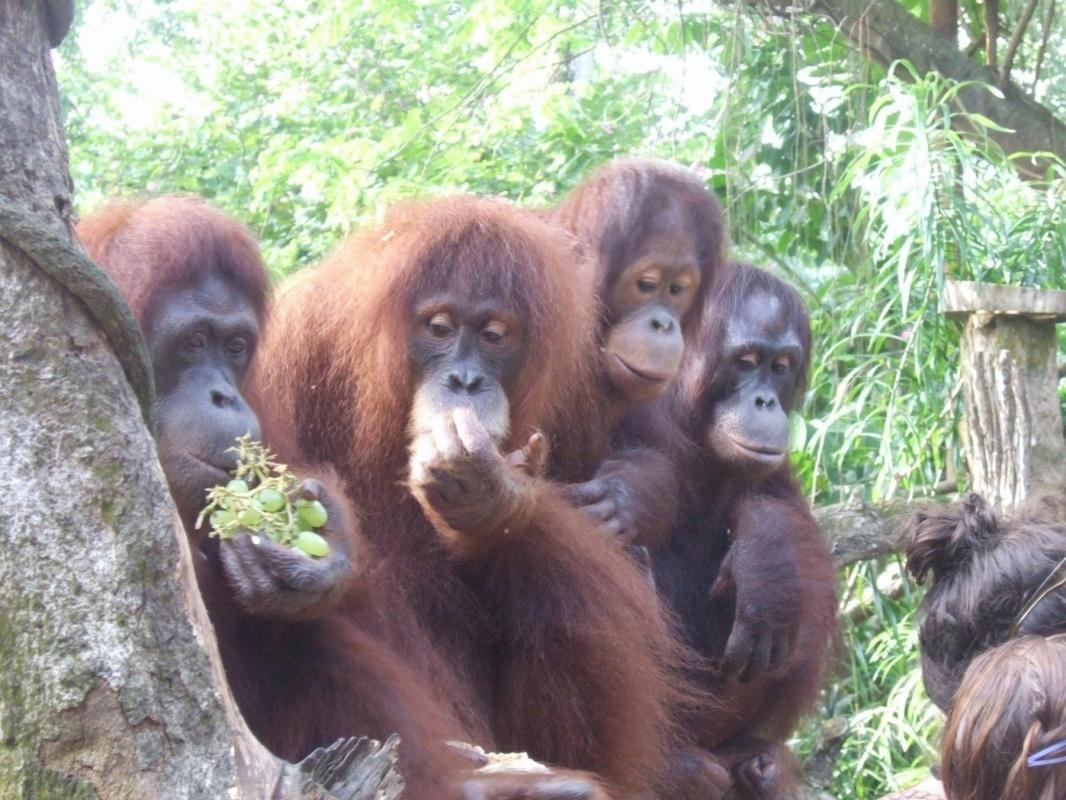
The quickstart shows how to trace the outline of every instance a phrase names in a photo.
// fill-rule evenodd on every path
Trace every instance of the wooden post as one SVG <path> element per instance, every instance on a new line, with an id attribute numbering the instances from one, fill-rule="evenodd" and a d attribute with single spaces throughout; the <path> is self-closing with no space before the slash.
<path id="1" fill-rule="evenodd" d="M 972 488 L 1001 509 L 1009 510 L 1037 489 L 1061 488 L 1066 482 L 1066 441 L 1059 399 L 1055 323 L 1066 320 L 1066 292 L 961 281 L 946 281 L 942 308 L 946 314 L 966 319 L 962 343 L 962 374 L 965 402 L 965 447 Z"/>

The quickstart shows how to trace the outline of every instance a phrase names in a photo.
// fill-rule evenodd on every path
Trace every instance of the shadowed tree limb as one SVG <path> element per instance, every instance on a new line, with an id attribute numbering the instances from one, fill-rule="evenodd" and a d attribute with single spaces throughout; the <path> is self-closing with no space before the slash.
<path id="1" fill-rule="evenodd" d="M 952 80 L 997 86 L 1000 77 L 995 71 L 974 61 L 909 12 L 895 0 L 816 0 L 814 9 L 830 18 L 848 39 L 870 59 L 885 66 L 902 59 L 910 61 L 920 74 L 935 72 Z M 990 131 L 989 135 L 1008 153 L 1050 153 L 1066 161 L 1066 125 L 1043 106 L 1030 99 L 1017 85 L 1008 80 L 1001 86 L 1002 98 L 981 85 L 964 86 L 958 93 L 957 101 L 964 111 L 983 115 L 1008 131 Z M 1044 178 L 1049 160 L 1038 156 L 1032 159 L 1015 159 L 1015 167 L 1024 179 Z"/>

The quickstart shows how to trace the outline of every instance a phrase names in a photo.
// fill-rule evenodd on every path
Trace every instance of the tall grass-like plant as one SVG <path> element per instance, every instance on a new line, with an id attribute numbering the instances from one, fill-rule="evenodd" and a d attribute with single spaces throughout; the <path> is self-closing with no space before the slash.
<path id="1" fill-rule="evenodd" d="M 844 265 L 822 273 L 814 289 L 817 304 L 831 313 L 814 318 L 822 349 L 815 363 L 809 424 L 810 482 L 814 494 L 860 489 L 874 499 L 923 491 L 950 474 L 949 464 L 958 463 L 958 326 L 939 315 L 939 302 L 945 276 L 1049 286 L 1062 283 L 1066 232 L 1060 197 L 1066 185 L 1061 167 L 1054 166 L 1046 184 L 1025 184 L 1016 178 L 1008 158 L 979 133 L 993 124 L 979 115 L 957 111 L 953 102 L 962 85 L 932 75 L 918 76 L 907 64 L 897 64 L 878 85 L 865 125 L 852 130 L 828 204 L 845 203 L 855 210 L 854 232 L 839 257 Z"/>
<path id="2" fill-rule="evenodd" d="M 838 673 L 826 695 L 821 717 L 845 719 L 848 728 L 834 768 L 832 789 L 835 797 L 863 800 L 915 784 L 926 777 L 931 766 L 936 763 L 936 746 L 943 717 L 925 694 L 921 681 L 915 613 L 919 597 L 902 573 L 902 566 L 895 558 L 887 563 L 863 563 L 845 570 L 842 602 L 847 646 Z M 810 724 L 796 742 L 801 753 L 805 753 L 815 744 L 817 724 Z"/>

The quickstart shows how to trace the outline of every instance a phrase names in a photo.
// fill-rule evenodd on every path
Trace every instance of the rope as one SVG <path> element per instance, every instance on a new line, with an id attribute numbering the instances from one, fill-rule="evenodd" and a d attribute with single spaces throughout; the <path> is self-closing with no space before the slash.
<path id="1" fill-rule="evenodd" d="M 144 339 L 131 310 L 115 286 L 104 272 L 71 242 L 61 237 L 35 217 L 0 197 L 0 239 L 19 250 L 49 276 L 82 302 L 88 311 L 90 317 L 106 338 L 139 402 L 143 418 L 150 431 L 155 431 L 155 390 L 151 365 Z"/>

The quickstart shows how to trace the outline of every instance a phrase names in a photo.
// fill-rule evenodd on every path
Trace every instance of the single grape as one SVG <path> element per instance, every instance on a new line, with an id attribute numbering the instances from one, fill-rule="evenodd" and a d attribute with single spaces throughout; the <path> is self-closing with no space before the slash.
<path id="1" fill-rule="evenodd" d="M 236 514 L 231 510 L 223 508 L 213 512 L 210 517 L 210 525 L 216 530 L 221 530 L 232 524 L 236 519 Z"/>
<path id="2" fill-rule="evenodd" d="M 316 533 L 309 531 L 303 531 L 298 535 L 292 546 L 309 556 L 320 558 L 328 555 L 330 548 L 328 543 L 323 537 Z"/>
<path id="3" fill-rule="evenodd" d="M 316 500 L 300 508 L 298 512 L 299 518 L 314 528 L 322 527 L 328 521 L 328 514 L 321 502 Z"/>
<path id="4" fill-rule="evenodd" d="M 253 528 L 259 524 L 262 520 L 262 515 L 260 511 L 252 506 L 248 506 L 241 510 L 237 515 L 237 519 L 241 526 L 249 528 Z"/>
<path id="5" fill-rule="evenodd" d="M 238 479 L 230 480 L 226 487 L 228 491 L 241 494 L 246 494 L 249 490 L 249 486 L 244 480 Z"/>
<path id="6" fill-rule="evenodd" d="M 257 497 L 263 509 L 268 512 L 276 512 L 281 510 L 285 506 L 287 501 L 285 495 L 281 492 L 275 489 L 267 488 L 263 488 L 258 493 Z"/>

